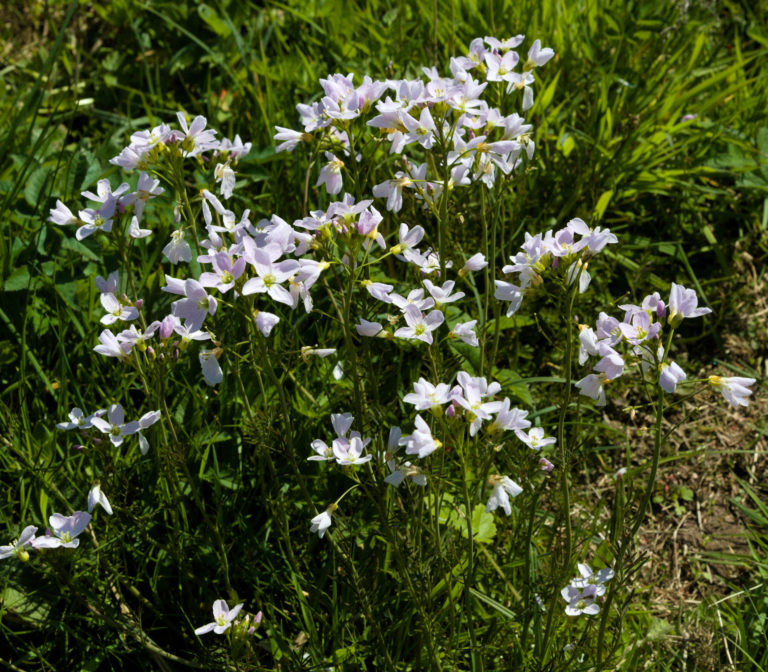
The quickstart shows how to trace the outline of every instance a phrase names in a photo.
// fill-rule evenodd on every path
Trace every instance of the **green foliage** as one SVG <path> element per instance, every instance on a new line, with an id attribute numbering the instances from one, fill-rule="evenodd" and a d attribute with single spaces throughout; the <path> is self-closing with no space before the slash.
<path id="1" fill-rule="evenodd" d="M 51 512 L 82 509 L 85 491 L 95 479 L 119 501 L 119 516 L 96 515 L 95 536 L 82 541 L 89 553 L 0 566 L 0 658 L 22 669 L 173 669 L 186 663 L 218 670 L 227 651 L 221 641 L 196 640 L 191 631 L 209 618 L 212 599 L 220 598 L 266 614 L 255 644 L 243 654 L 243 669 L 483 669 L 535 669 L 548 614 L 533 606 L 532 587 L 555 552 L 552 503 L 526 492 L 529 520 L 514 513 L 508 525 L 460 497 L 425 495 L 411 483 L 375 502 L 352 492 L 334 522 L 343 532 L 329 544 L 308 535 L 308 520 L 316 513 L 302 493 L 311 487 L 318 507 L 335 499 L 346 480 L 330 470 L 297 473 L 293 463 L 355 394 L 350 376 L 335 381 L 332 360 L 300 359 L 301 345 L 326 342 L 336 331 L 295 314 L 263 352 L 255 339 L 226 350 L 228 376 L 216 392 L 199 386 L 196 362 L 148 359 L 146 377 L 92 353 L 102 311 L 92 278 L 118 267 L 122 249 L 74 239 L 45 220 L 56 199 L 72 204 L 103 175 L 119 179 L 109 162 L 131 132 L 168 119 L 178 109 L 204 116 L 225 135 L 254 141 L 254 150 L 238 164 L 237 211 L 251 206 L 253 222 L 274 212 L 290 220 L 324 199 L 304 158 L 273 154 L 274 125 L 297 127 L 295 104 L 318 98 L 318 79 L 336 71 L 392 78 L 418 75 L 421 64 L 444 65 L 476 36 L 528 33 L 558 52 L 535 92 L 536 158 L 509 194 L 496 194 L 500 260 L 516 250 L 524 230 L 539 231 L 576 216 L 616 231 L 625 243 L 607 256 L 579 313 L 582 322 L 600 307 L 683 281 L 695 287 L 719 317 L 689 338 L 692 358 L 703 364 L 723 351 L 718 335 L 734 309 L 714 304 L 717 287 L 736 275 L 732 261 L 737 241 L 745 241 L 761 264 L 768 249 L 768 130 L 765 126 L 768 17 L 758 3 L 572 2 L 409 3 L 400 1 L 196 2 L 118 0 L 108 3 L 32 3 L 26 8 L 6 8 L 0 126 L 0 470 L 7 485 L 0 507 L 2 542 L 18 536 L 22 520 L 44 527 Z M 563 305 L 540 295 L 535 315 L 486 314 L 485 330 L 494 343 L 491 367 L 470 347 L 453 340 L 439 375 L 455 366 L 494 378 L 532 417 L 553 424 L 564 382 L 562 347 L 555 346 Z M 750 523 L 749 579 L 700 615 L 713 627 L 722 611 L 732 658 L 745 668 L 767 669 L 768 574 L 765 493 L 745 484 L 736 505 Z M 55 427 L 75 405 L 92 410 L 120 400 L 130 418 L 145 410 L 145 396 L 166 400 L 179 437 L 156 425 L 145 433 L 154 452 L 111 451 L 108 443 L 75 448 Z M 663 660 L 657 649 L 686 626 L 626 604 L 615 605 L 627 625 L 611 652 L 621 669 L 691 670 L 676 653 Z M 360 356 L 378 376 L 370 387 L 369 429 L 380 447 L 401 410 L 390 400 L 425 370 L 416 351 L 377 353 L 366 344 Z M 475 196 L 456 206 L 450 250 L 481 250 L 485 203 Z M 137 290 L 149 304 L 168 305 L 160 253 L 133 248 Z M 622 433 L 582 408 L 586 446 L 609 433 L 608 463 L 624 448 Z M 158 240 L 169 238 L 173 203 L 167 194 L 162 207 L 146 214 Z M 595 627 L 575 625 L 552 633 L 559 642 L 596 641 Z M 578 476 L 608 472 L 603 453 L 585 448 Z M 682 515 L 695 493 L 683 485 L 658 496 Z M 550 652 L 552 669 L 582 669 L 575 653 Z M 410 527 L 409 511 L 432 512 L 435 524 Z M 585 546 L 599 523 L 580 517 Z M 424 216 L 412 206 L 401 220 L 417 224 Z M 256 374 L 247 361 L 273 362 Z M 479 656 L 473 641 L 493 642 Z M 316 308 L 333 315 L 333 305 L 323 300 Z M 513 651 L 498 642 L 525 642 Z M 448 314 L 452 324 L 468 317 Z"/>

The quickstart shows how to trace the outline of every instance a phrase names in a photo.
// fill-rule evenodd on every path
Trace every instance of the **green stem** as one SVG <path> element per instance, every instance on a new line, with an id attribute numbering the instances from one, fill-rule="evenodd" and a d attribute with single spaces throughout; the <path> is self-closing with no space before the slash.
<path id="1" fill-rule="evenodd" d="M 571 385 L 573 338 L 572 312 L 576 294 L 578 290 L 578 275 L 573 283 L 566 300 L 566 336 L 564 362 L 564 374 L 565 384 L 563 398 L 560 408 L 558 421 L 557 436 L 561 478 L 561 490 L 562 504 L 559 516 L 565 518 L 565 545 L 559 570 L 556 575 L 561 578 L 567 574 L 571 558 L 572 548 L 572 530 L 570 516 L 570 495 L 568 453 L 566 445 L 565 422 L 568 407 L 570 403 Z M 553 615 L 557 608 L 557 602 L 560 594 L 558 586 L 555 585 L 549 603 L 546 625 L 542 642 L 542 663 L 546 655 L 549 644 Z"/>
<path id="2" fill-rule="evenodd" d="M 462 468 L 462 481 L 466 524 L 468 541 L 467 545 L 468 553 L 468 565 L 464 588 L 465 615 L 467 622 L 470 639 L 470 647 L 471 667 L 472 671 L 483 669 L 482 658 L 478 657 L 477 645 L 473 615 L 473 599 L 471 591 L 474 579 L 474 542 L 472 520 L 472 510 L 467 479 L 468 471 L 463 441 L 459 451 Z"/>

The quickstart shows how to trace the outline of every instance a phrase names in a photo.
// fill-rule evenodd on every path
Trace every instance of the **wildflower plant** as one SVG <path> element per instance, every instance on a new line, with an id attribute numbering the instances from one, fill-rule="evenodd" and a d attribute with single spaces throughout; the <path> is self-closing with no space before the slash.
<path id="1" fill-rule="evenodd" d="M 134 133 L 110 164 L 126 179 L 113 189 L 114 171 L 79 203 L 55 202 L 48 220 L 102 252 L 104 276 L 95 278 L 100 313 L 87 337 L 109 376 L 130 378 L 129 393 L 115 400 L 107 390 L 91 415 L 77 406 L 56 424 L 60 432 L 73 432 L 91 464 L 88 510 L 100 505 L 108 516 L 53 514 L 46 536 L 30 524 L 1 555 L 35 562 L 34 554 L 63 546 L 94 554 L 121 541 L 136 515 L 128 484 L 135 473 L 153 474 L 160 518 L 145 517 L 188 582 L 205 570 L 207 600 L 187 601 L 173 628 L 201 622 L 213 598 L 214 621 L 189 632 L 226 635 L 226 660 L 264 669 L 283 659 L 330 665 L 356 655 L 374 669 L 554 669 L 574 663 L 570 641 L 592 669 L 613 669 L 638 557 L 637 536 L 649 508 L 664 441 L 663 416 L 676 396 L 716 390 L 733 406 L 746 406 L 754 379 L 715 377 L 700 381 L 672 358 L 683 320 L 707 318 L 694 290 L 671 282 L 671 290 L 585 317 L 593 274 L 601 273 L 601 256 L 622 241 L 608 229 L 590 225 L 575 212 L 551 229 L 514 236 L 500 205 L 534 166 L 537 133 L 530 117 L 542 68 L 556 55 L 536 38 L 525 53 L 522 34 L 508 39 L 477 38 L 463 54 L 412 79 L 379 80 L 336 73 L 322 79 L 315 99 L 297 104 L 300 129 L 276 127 L 276 151 L 307 168 L 302 212 L 265 213 L 238 185 L 238 162 L 250 153 L 251 143 L 222 137 L 201 115 L 178 114 Z M 575 518 L 571 499 L 588 407 L 609 405 L 618 380 L 631 380 L 655 415 L 653 455 L 630 488 L 618 478 L 607 524 Z M 540 393 L 507 367 L 501 332 L 546 301 L 558 308 L 559 376 L 543 380 Z M 325 632 L 340 593 L 356 604 L 359 653 Z M 258 547 L 265 569 L 285 578 L 285 593 L 265 595 L 234 560 Z M 247 528 L 227 529 L 227 507 L 245 503 L 254 512 Z M 475 226 L 478 249 L 462 249 L 461 226 Z M 237 621 L 246 597 L 264 612 Z M 193 396 L 206 417 L 187 418 L 184 405 Z M 139 258 L 153 259 L 152 276 L 138 276 Z M 134 628 L 127 605 L 115 627 Z M 164 654 L 206 657 L 204 648 L 190 650 Z M 308 637 L 299 646 L 286 635 L 291 629 Z M 184 532 L 196 543 L 173 548 Z M 594 572 L 584 561 L 596 554 L 600 569 Z M 265 646 L 252 646 L 251 636 L 267 639 Z"/>

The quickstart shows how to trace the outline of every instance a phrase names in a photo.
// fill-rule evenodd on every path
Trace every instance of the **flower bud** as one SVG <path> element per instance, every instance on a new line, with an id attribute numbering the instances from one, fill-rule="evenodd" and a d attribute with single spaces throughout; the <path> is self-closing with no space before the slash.
<path id="1" fill-rule="evenodd" d="M 658 300 L 656 307 L 656 314 L 659 320 L 666 316 L 666 303 L 662 300 Z"/>
<path id="2" fill-rule="evenodd" d="M 548 459 L 541 457 L 539 461 L 540 470 L 545 473 L 549 473 L 554 469 L 554 465 Z"/>
<path id="3" fill-rule="evenodd" d="M 162 321 L 159 328 L 159 335 L 161 339 L 165 340 L 171 337 L 174 332 L 174 328 L 175 322 L 173 315 L 167 315 Z"/>
<path id="4" fill-rule="evenodd" d="M 136 310 L 140 310 L 143 308 L 144 300 L 145 299 L 139 299 L 135 301 L 134 306 L 138 309 Z"/>

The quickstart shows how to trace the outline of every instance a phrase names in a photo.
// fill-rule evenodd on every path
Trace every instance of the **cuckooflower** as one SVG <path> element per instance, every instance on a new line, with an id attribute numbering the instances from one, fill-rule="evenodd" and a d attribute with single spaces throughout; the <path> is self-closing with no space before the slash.
<path id="1" fill-rule="evenodd" d="M 311 532 L 316 532 L 320 538 L 323 538 L 325 531 L 332 525 L 332 515 L 338 507 L 338 505 L 334 503 L 325 508 L 327 509 L 311 519 Z"/>
<path id="2" fill-rule="evenodd" d="M 100 487 L 100 483 L 96 483 L 89 492 L 88 497 L 88 512 L 91 514 L 97 504 L 101 506 L 108 515 L 112 515 L 113 513 L 110 503 L 107 497 Z"/>
<path id="3" fill-rule="evenodd" d="M 577 616 L 581 614 L 594 615 L 600 612 L 600 606 L 595 602 L 597 595 L 596 586 L 590 585 L 582 590 L 572 584 L 561 590 L 561 595 L 568 603 L 565 609 L 565 613 L 570 616 Z"/>
<path id="4" fill-rule="evenodd" d="M 426 410 L 446 404 L 451 402 L 450 391 L 450 385 L 443 383 L 439 383 L 435 386 L 422 377 L 419 381 L 413 384 L 414 392 L 408 394 L 402 399 L 406 403 L 413 404 L 417 410 Z"/>
<path id="5" fill-rule="evenodd" d="M 493 491 L 486 505 L 486 512 L 491 512 L 501 507 L 507 516 L 511 515 L 511 508 L 509 496 L 515 497 L 522 493 L 522 488 L 509 477 L 493 474 L 488 479 L 488 484 L 493 487 Z"/>
<path id="6" fill-rule="evenodd" d="M 748 405 L 747 398 L 753 393 L 748 388 L 756 382 L 754 378 L 709 376 L 708 381 L 709 385 L 720 392 L 728 403 L 735 407 Z"/>
<path id="7" fill-rule="evenodd" d="M 111 441 L 115 446 L 121 445 L 125 436 L 133 434 L 140 430 L 140 425 L 138 421 L 134 421 L 127 423 L 124 422 L 124 411 L 121 405 L 114 404 L 109 407 L 107 415 L 108 420 L 98 417 L 94 417 L 91 421 L 93 425 L 103 433 L 108 434 Z"/>
<path id="8" fill-rule="evenodd" d="M 669 393 L 674 393 L 678 383 L 686 379 L 686 374 L 679 365 L 672 361 L 668 363 L 662 363 L 660 367 L 659 384 L 662 389 Z"/>
<path id="9" fill-rule="evenodd" d="M 511 403 L 509 398 L 505 398 L 502 403 L 497 412 L 496 418 L 490 423 L 487 430 L 490 435 L 504 430 L 508 430 L 518 432 L 531 427 L 531 422 L 527 420 L 528 412 L 517 408 L 510 408 Z"/>
<path id="10" fill-rule="evenodd" d="M 58 513 L 52 514 L 49 518 L 49 524 L 52 534 L 51 536 L 36 537 L 33 543 L 33 548 L 55 548 L 59 547 L 72 548 L 78 547 L 79 543 L 78 535 L 86 528 L 91 519 L 91 515 L 87 512 L 77 511 L 72 515 L 68 517 Z"/>
<path id="11" fill-rule="evenodd" d="M 0 546 L 0 559 L 4 559 L 13 555 L 17 556 L 20 561 L 28 561 L 29 555 L 27 548 L 34 548 L 35 534 L 38 528 L 34 526 L 26 526 L 17 540 L 13 540 L 10 545 L 6 545 Z"/>
<path id="12" fill-rule="evenodd" d="M 580 589 L 584 589 L 589 586 L 594 586 L 596 596 L 601 596 L 605 594 L 606 590 L 605 583 L 614 577 L 614 571 L 610 568 L 604 568 L 595 573 L 586 563 L 579 563 L 577 567 L 581 576 L 572 580 L 571 585 Z"/>
<path id="13" fill-rule="evenodd" d="M 75 406 L 68 415 L 70 422 L 57 423 L 57 428 L 64 430 L 80 429 L 81 430 L 92 428 L 92 419 L 95 417 L 100 417 L 106 412 L 102 409 L 97 411 L 93 414 L 89 416 L 85 416 L 82 410 Z"/>
<path id="14" fill-rule="evenodd" d="M 702 316 L 712 312 L 710 308 L 698 308 L 698 299 L 695 290 L 691 289 L 687 289 L 683 286 L 672 283 L 668 308 L 668 322 L 674 327 L 678 326 L 683 318 L 692 318 Z"/>
<path id="15" fill-rule="evenodd" d="M 219 599 L 214 602 L 213 609 L 214 621 L 198 628 L 194 631 L 197 636 L 212 631 L 216 634 L 222 634 L 231 627 L 232 623 L 237 616 L 245 603 L 240 603 L 230 610 L 225 600 Z"/>
<path id="16" fill-rule="evenodd" d="M 405 307 L 404 313 L 405 319 L 408 326 L 399 328 L 394 335 L 399 338 L 412 339 L 420 340 L 428 344 L 433 344 L 432 331 L 436 330 L 444 321 L 444 314 L 438 310 L 434 310 L 425 316 L 415 304 L 410 304 Z"/>
<path id="17" fill-rule="evenodd" d="M 415 428 L 413 434 L 401 438 L 398 444 L 406 446 L 406 454 L 416 454 L 419 458 L 423 458 L 429 455 L 441 446 L 441 442 L 433 438 L 430 428 L 418 414 L 415 418 Z"/>
<path id="18" fill-rule="evenodd" d="M 188 243 L 184 240 L 185 234 L 182 229 L 178 229 L 171 234 L 171 241 L 163 248 L 162 252 L 169 260 L 172 264 L 176 264 L 180 261 L 189 262 L 192 256 L 191 249 Z"/>
<path id="19" fill-rule="evenodd" d="M 471 346 L 479 347 L 479 340 L 474 330 L 477 320 L 472 320 L 465 323 L 459 323 L 455 324 L 449 335 L 456 337 Z"/>
<path id="20" fill-rule="evenodd" d="M 527 434 L 521 430 L 516 430 L 516 434 L 518 438 L 532 449 L 535 450 L 539 450 L 544 447 L 556 443 L 556 439 L 553 437 L 545 437 L 544 429 L 540 427 L 532 427 Z"/>
<path id="21" fill-rule="evenodd" d="M 605 406 L 606 402 L 605 392 L 603 387 L 608 378 L 603 372 L 599 374 L 589 374 L 575 383 L 575 386 L 580 389 L 580 394 L 587 396 L 597 401 L 597 406 Z"/>
<path id="22" fill-rule="evenodd" d="M 211 349 L 204 349 L 200 351 L 198 356 L 205 382 L 210 386 L 215 386 L 223 380 L 223 372 L 218 362 L 218 356 L 222 351 L 218 348 Z"/>

